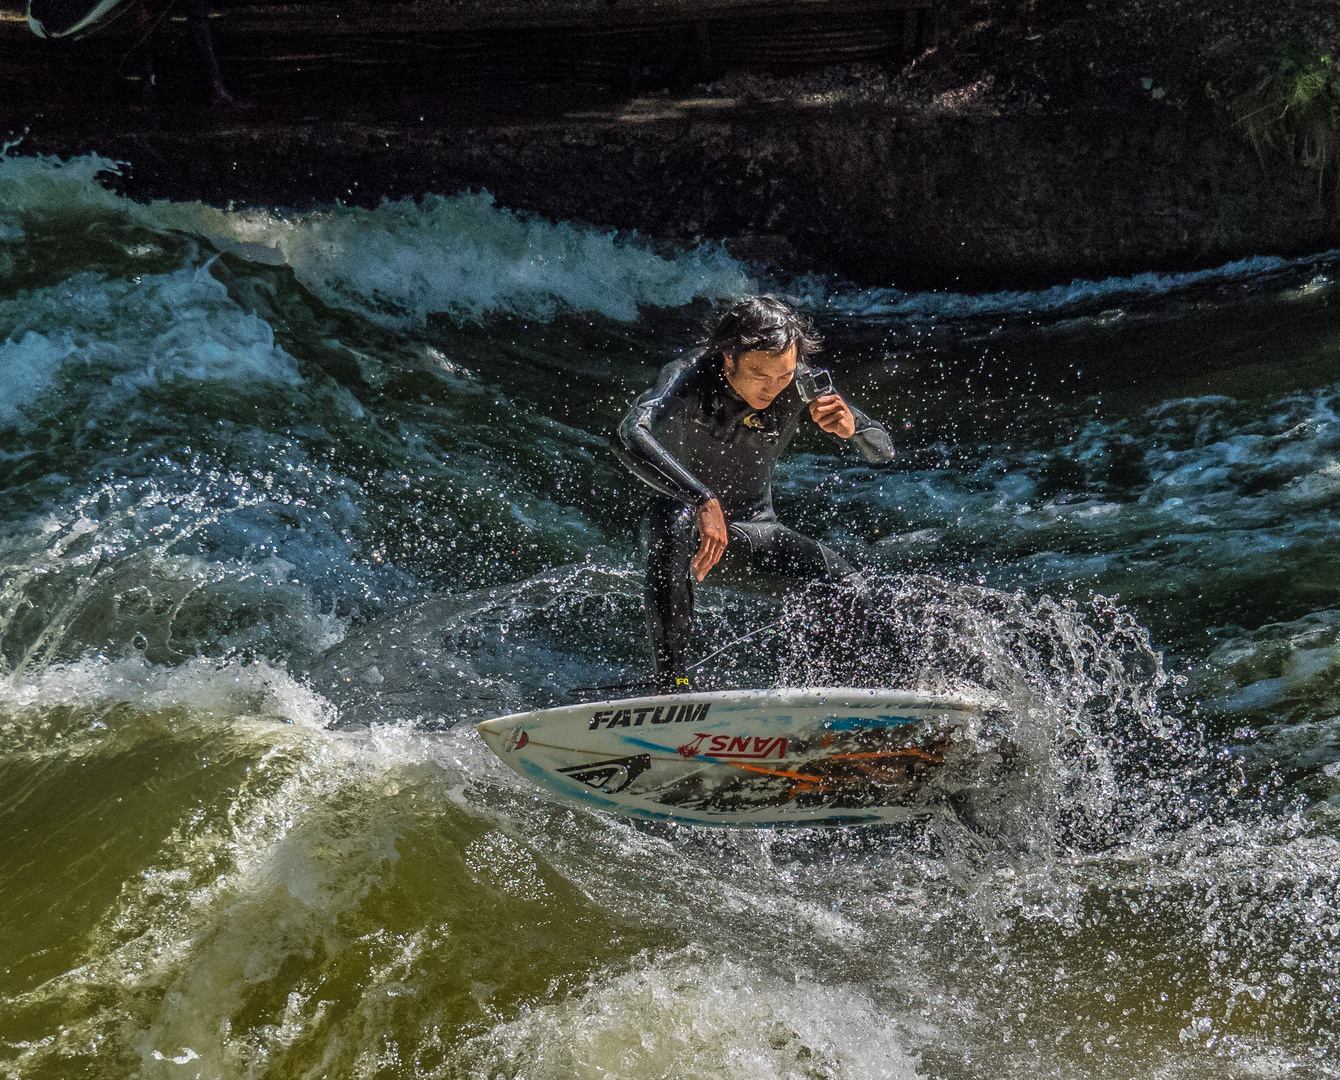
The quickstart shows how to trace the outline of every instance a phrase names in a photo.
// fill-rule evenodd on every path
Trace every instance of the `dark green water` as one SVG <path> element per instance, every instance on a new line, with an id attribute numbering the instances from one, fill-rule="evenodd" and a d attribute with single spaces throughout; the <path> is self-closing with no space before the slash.
<path id="1" fill-rule="evenodd" d="M 669 251 L 576 226 L 524 221 L 479 196 L 296 215 L 122 201 L 96 185 L 97 160 L 56 163 L 0 157 L 0 1072 L 15 1077 L 786 1077 L 1319 1077 L 1335 1075 L 1340 984 L 1340 416 L 1340 255 L 987 297 L 852 290 L 811 278 L 763 277 L 717 250 Z M 892 685 L 983 685 L 1011 700 L 1022 766 L 1007 782 L 937 802 L 928 817 L 878 829 L 744 833 L 636 825 L 552 803 L 487 753 L 470 721 L 562 701 L 566 687 L 637 680 L 648 670 L 634 529 L 646 499 L 609 453 L 609 434 L 626 404 L 726 299 L 765 286 L 798 297 L 818 320 L 839 385 L 898 434 L 899 464 L 878 472 L 807 434 L 784 464 L 778 510 L 868 569 L 899 647 L 874 659 Z M 773 597 L 706 589 L 699 656 L 777 615 Z M 708 665 L 714 685 L 767 685 L 785 672 L 787 643 L 772 637 Z"/>

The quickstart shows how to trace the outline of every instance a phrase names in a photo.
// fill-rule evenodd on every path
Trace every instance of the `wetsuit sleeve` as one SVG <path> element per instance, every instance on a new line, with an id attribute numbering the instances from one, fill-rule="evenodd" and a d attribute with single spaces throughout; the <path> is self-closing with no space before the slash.
<path id="1" fill-rule="evenodd" d="M 674 393 L 686 364 L 678 363 L 664 369 L 656 386 L 639 397 L 619 425 L 618 434 L 624 450 L 619 456 L 632 473 L 657 491 L 685 503 L 701 505 L 715 498 L 714 493 L 679 462 L 657 435 L 668 436 L 672 445 L 680 440 L 674 438 L 684 423 L 682 400 Z"/>
<path id="2" fill-rule="evenodd" d="M 855 420 L 855 432 L 849 441 L 857 447 L 867 462 L 874 464 L 883 464 L 892 461 L 895 456 L 895 451 L 890 437 L 885 428 L 848 402 Z"/>

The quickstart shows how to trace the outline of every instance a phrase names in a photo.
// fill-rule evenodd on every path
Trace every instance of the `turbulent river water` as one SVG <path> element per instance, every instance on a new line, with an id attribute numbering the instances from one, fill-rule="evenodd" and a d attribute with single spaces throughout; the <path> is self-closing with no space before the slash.
<path id="1" fill-rule="evenodd" d="M 127 201 L 98 185 L 99 158 L 57 161 L 0 155 L 0 1074 L 29 1080 L 86 1077 L 951 1078 L 1336 1076 L 1340 1016 L 1340 254 L 987 296 L 871 290 L 739 263 L 716 247 L 685 250 L 515 215 L 481 194 L 295 213 Z M 729 298 L 767 287 L 796 298 L 817 320 L 839 386 L 897 435 L 899 461 L 883 472 L 805 432 L 778 475 L 779 513 L 867 568 L 884 634 L 864 672 L 889 686 L 985 687 L 1008 699 L 1018 762 L 993 782 L 935 791 L 906 823 L 862 829 L 736 832 L 631 823 L 554 803 L 491 757 L 473 730 L 479 718 L 564 702 L 569 687 L 634 682 L 648 673 L 636 535 L 646 498 L 610 453 L 611 430 L 627 404 Z M 704 589 L 698 657 L 775 618 L 783 601 L 761 590 Z M 701 670 L 707 686 L 774 685 L 794 670 L 785 633 L 725 651 Z"/>

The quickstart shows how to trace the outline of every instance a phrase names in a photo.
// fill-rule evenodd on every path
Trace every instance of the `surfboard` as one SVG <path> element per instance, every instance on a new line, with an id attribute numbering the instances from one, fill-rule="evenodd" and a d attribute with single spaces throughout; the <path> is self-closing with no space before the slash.
<path id="1" fill-rule="evenodd" d="M 51 39 L 78 38 L 100 28 L 110 21 L 112 15 L 132 6 L 133 0 L 29 0 L 27 11 L 28 26 L 39 37 Z"/>
<path id="2" fill-rule="evenodd" d="M 637 818 L 729 827 L 757 827 L 864 824 L 907 819 L 910 805 L 943 767 L 965 731 L 991 711 L 1005 708 L 1000 700 L 910 691 L 840 688 L 721 691 L 603 701 L 511 715 L 485 721 L 477 727 L 486 744 L 516 773 L 565 800 Z"/>

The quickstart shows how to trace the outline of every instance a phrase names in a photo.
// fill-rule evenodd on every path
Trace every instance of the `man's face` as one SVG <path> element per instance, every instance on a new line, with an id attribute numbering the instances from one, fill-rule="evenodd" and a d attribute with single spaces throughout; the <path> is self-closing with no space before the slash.
<path id="1" fill-rule="evenodd" d="M 765 409 L 792 381 L 796 366 L 796 346 L 792 345 L 782 352 L 769 352 L 758 350 L 724 355 L 724 370 L 731 387 L 754 409 Z"/>

